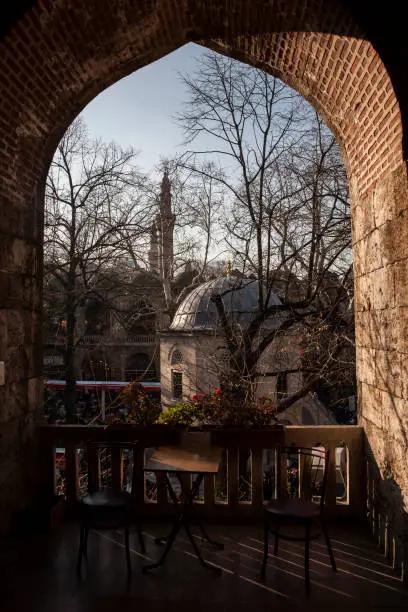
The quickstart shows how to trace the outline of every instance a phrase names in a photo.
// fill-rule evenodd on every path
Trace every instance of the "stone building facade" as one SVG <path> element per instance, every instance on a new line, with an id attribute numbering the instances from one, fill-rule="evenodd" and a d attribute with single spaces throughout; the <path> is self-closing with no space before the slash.
<path id="1" fill-rule="evenodd" d="M 160 332 L 161 391 L 162 403 L 165 408 L 175 405 L 178 401 L 189 400 L 193 394 L 213 394 L 222 383 L 223 377 L 228 379 L 229 366 L 224 333 L 212 298 L 217 295 L 222 296 L 223 308 L 230 325 L 244 330 L 257 311 L 258 285 L 255 280 L 232 278 L 229 274 L 225 277 L 220 277 L 202 284 L 191 292 L 179 306 L 169 329 Z M 301 372 L 295 371 L 301 367 L 300 350 L 298 340 L 299 328 L 292 332 L 277 336 L 263 353 L 257 364 L 258 377 L 256 383 L 255 397 L 265 397 L 273 401 L 293 394 L 301 388 L 303 382 Z M 279 420 L 291 424 L 327 425 L 336 423 L 335 417 L 316 398 L 309 394 L 279 415 Z M 260 337 L 276 328 L 279 322 L 278 314 L 264 322 Z M 272 293 L 267 306 L 280 305 L 279 297 Z M 266 376 L 271 371 L 281 373 L 275 376 Z"/>

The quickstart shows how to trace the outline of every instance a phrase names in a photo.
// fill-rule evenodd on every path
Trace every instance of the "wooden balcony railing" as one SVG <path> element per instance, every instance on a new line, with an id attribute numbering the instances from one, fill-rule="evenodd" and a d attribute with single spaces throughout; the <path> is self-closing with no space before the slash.
<path id="1" fill-rule="evenodd" d="M 131 344 L 144 344 L 148 345 L 153 344 L 156 342 L 156 336 L 153 334 L 149 335 L 131 335 L 127 336 L 126 341 L 126 343 Z"/>
<path id="2" fill-rule="evenodd" d="M 131 335 L 125 336 L 118 334 L 110 334 L 108 333 L 104 335 L 85 335 L 78 339 L 81 344 L 93 344 L 116 345 L 116 344 L 123 345 L 152 345 L 156 342 L 156 338 L 155 334 L 145 335 Z"/>
<path id="3" fill-rule="evenodd" d="M 108 345 L 114 345 L 118 344 L 123 345 L 154 345 L 157 339 L 155 334 L 133 335 L 124 336 L 119 334 L 107 333 L 103 335 L 99 334 L 88 334 L 81 336 L 76 336 L 75 340 L 77 344 L 88 345 L 97 345 L 101 344 Z M 54 335 L 46 335 L 44 339 L 45 345 L 62 345 L 66 343 L 66 338 L 62 335 L 58 336 Z"/>
<path id="4" fill-rule="evenodd" d="M 216 429 L 211 432 L 211 443 L 225 448 L 224 457 L 218 476 L 207 476 L 196 504 L 197 511 L 209 516 L 242 518 L 261 516 L 263 501 L 277 496 L 277 473 L 276 448 L 278 444 L 325 448 L 330 450 L 326 511 L 328 516 L 363 516 L 365 511 L 365 479 L 363 455 L 363 428 L 359 426 L 288 426 L 283 428 L 258 430 L 246 429 Z M 137 505 L 144 508 L 144 515 L 161 516 L 170 514 L 174 508 L 168 497 L 164 480 L 143 473 L 142 467 L 145 459 L 145 451 L 152 447 L 177 443 L 179 438 L 178 431 L 167 427 L 138 428 L 131 426 L 115 428 L 69 425 L 43 425 L 41 429 L 41 455 L 44 492 L 51 496 L 57 493 L 64 494 L 69 507 L 75 506 L 78 496 L 87 489 L 87 471 L 85 445 L 87 440 L 114 440 L 129 441 L 139 440 L 139 449 L 135 467 L 138 471 L 137 487 L 135 494 Z M 117 483 L 126 486 L 129 470 L 123 457 L 110 456 L 100 456 L 99 476 L 104 484 Z M 299 462 L 295 469 L 300 484 L 302 466 Z M 293 465 L 288 473 L 288 483 L 293 474 Z"/>

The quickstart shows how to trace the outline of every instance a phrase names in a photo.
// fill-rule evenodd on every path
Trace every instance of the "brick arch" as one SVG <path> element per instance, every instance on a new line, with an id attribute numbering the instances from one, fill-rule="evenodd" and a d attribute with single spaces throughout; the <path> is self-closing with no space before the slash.
<path id="1" fill-rule="evenodd" d="M 97 94 L 116 81 L 190 41 L 198 42 L 273 72 L 304 95 L 324 117 L 340 142 L 350 178 L 353 212 L 360 417 L 380 468 L 388 464 L 405 497 L 408 493 L 408 472 L 404 467 L 406 436 L 402 416 L 408 394 L 408 316 L 405 311 L 408 304 L 408 201 L 400 111 L 391 80 L 378 54 L 353 18 L 345 9 L 346 0 L 182 0 L 139 0 L 133 3 L 122 0 L 87 0 L 86 4 L 71 0 L 29 0 L 30 8 L 10 30 L 0 45 L 0 361 L 6 361 L 6 385 L 0 387 L 0 406 L 7 406 L 7 416 L 0 414 L 0 437 L 4 432 L 13 451 L 12 465 L 0 457 L 0 476 L 14 474 L 9 496 L 2 504 L 12 512 L 26 501 L 34 481 L 31 443 L 36 411 L 42 404 L 40 326 L 43 192 L 46 173 L 57 143 L 70 122 Z M 394 57 L 394 74 L 398 75 L 398 60 Z M 0 524 L 8 518 L 2 509 Z M 18 457 L 28 458 L 24 466 Z"/>
<path id="2" fill-rule="evenodd" d="M 3 187 L 15 200 L 15 178 L 20 185 L 19 196 L 27 203 L 27 189 L 32 194 L 34 186 L 39 186 L 38 177 L 44 176 L 58 141 L 68 125 L 89 101 L 114 82 L 191 40 L 203 41 L 206 45 L 264 68 L 280 77 L 310 101 L 324 117 L 341 143 L 346 164 L 358 194 L 362 196 L 385 174 L 402 162 L 402 132 L 398 106 L 389 76 L 380 58 L 369 42 L 363 39 L 360 29 L 339 2 L 314 0 L 275 1 L 272 5 L 259 1 L 237 0 L 228 3 L 228 11 L 221 0 L 213 0 L 174 4 L 169 0 L 146 0 L 129 7 L 119 0 L 104 3 L 93 1 L 79 7 L 73 2 L 49 4 L 45 0 L 36 2 L 2 44 L 0 65 L 3 75 L 4 94 L 0 102 L 0 115 L 9 128 L 0 140 L 6 139 L 6 147 L 1 147 L 0 159 L 10 170 Z"/>

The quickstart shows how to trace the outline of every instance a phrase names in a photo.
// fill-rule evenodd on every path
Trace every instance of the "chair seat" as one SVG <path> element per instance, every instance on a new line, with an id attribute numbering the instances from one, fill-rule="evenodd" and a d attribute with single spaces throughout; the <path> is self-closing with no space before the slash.
<path id="1" fill-rule="evenodd" d="M 276 516 L 296 519 L 311 519 L 320 515 L 320 507 L 314 503 L 296 498 L 288 498 L 281 501 L 272 501 L 267 503 L 264 507 L 267 512 Z"/>
<path id="2" fill-rule="evenodd" d="M 105 488 L 100 491 L 87 494 L 79 500 L 85 506 L 92 508 L 119 509 L 125 509 L 132 505 L 133 498 L 126 492 L 120 492 L 109 488 Z"/>

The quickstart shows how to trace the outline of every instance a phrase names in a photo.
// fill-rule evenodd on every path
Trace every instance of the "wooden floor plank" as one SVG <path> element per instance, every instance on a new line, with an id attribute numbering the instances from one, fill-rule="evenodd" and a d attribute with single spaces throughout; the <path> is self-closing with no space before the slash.
<path id="1" fill-rule="evenodd" d="M 355 610 L 399 610 L 408 607 L 408 592 L 377 547 L 366 530 L 351 526 L 347 528 L 331 526 L 334 552 L 338 567 L 338 573 L 332 572 L 324 542 L 320 540 L 311 544 L 311 595 L 305 595 L 303 572 L 303 549 L 301 543 L 282 542 L 278 559 L 270 554 L 266 583 L 261 582 L 259 575 L 263 552 L 262 529 L 256 526 L 236 526 L 214 525 L 209 528 L 213 537 L 225 543 L 225 550 L 216 551 L 197 537 L 198 546 L 208 561 L 225 569 L 221 577 L 201 567 L 185 534 L 180 533 L 166 566 L 148 575 L 141 574 L 142 565 L 157 559 L 161 549 L 154 541 L 156 536 L 167 533 L 169 526 L 145 524 L 146 555 L 141 555 L 135 531 L 131 535 L 131 549 L 133 572 L 131 582 L 127 582 L 123 534 L 119 531 L 91 532 L 89 539 L 89 558 L 80 582 L 76 574 L 78 531 L 75 524 L 65 524 L 51 536 L 34 536 L 20 541 L 0 551 L 0 609 L 4 612 L 19 610 L 35 610 L 59 612 L 127 610 L 160 610 L 228 612 L 252 609 L 281 611 L 303 609 L 337 611 L 346 607 Z"/>

